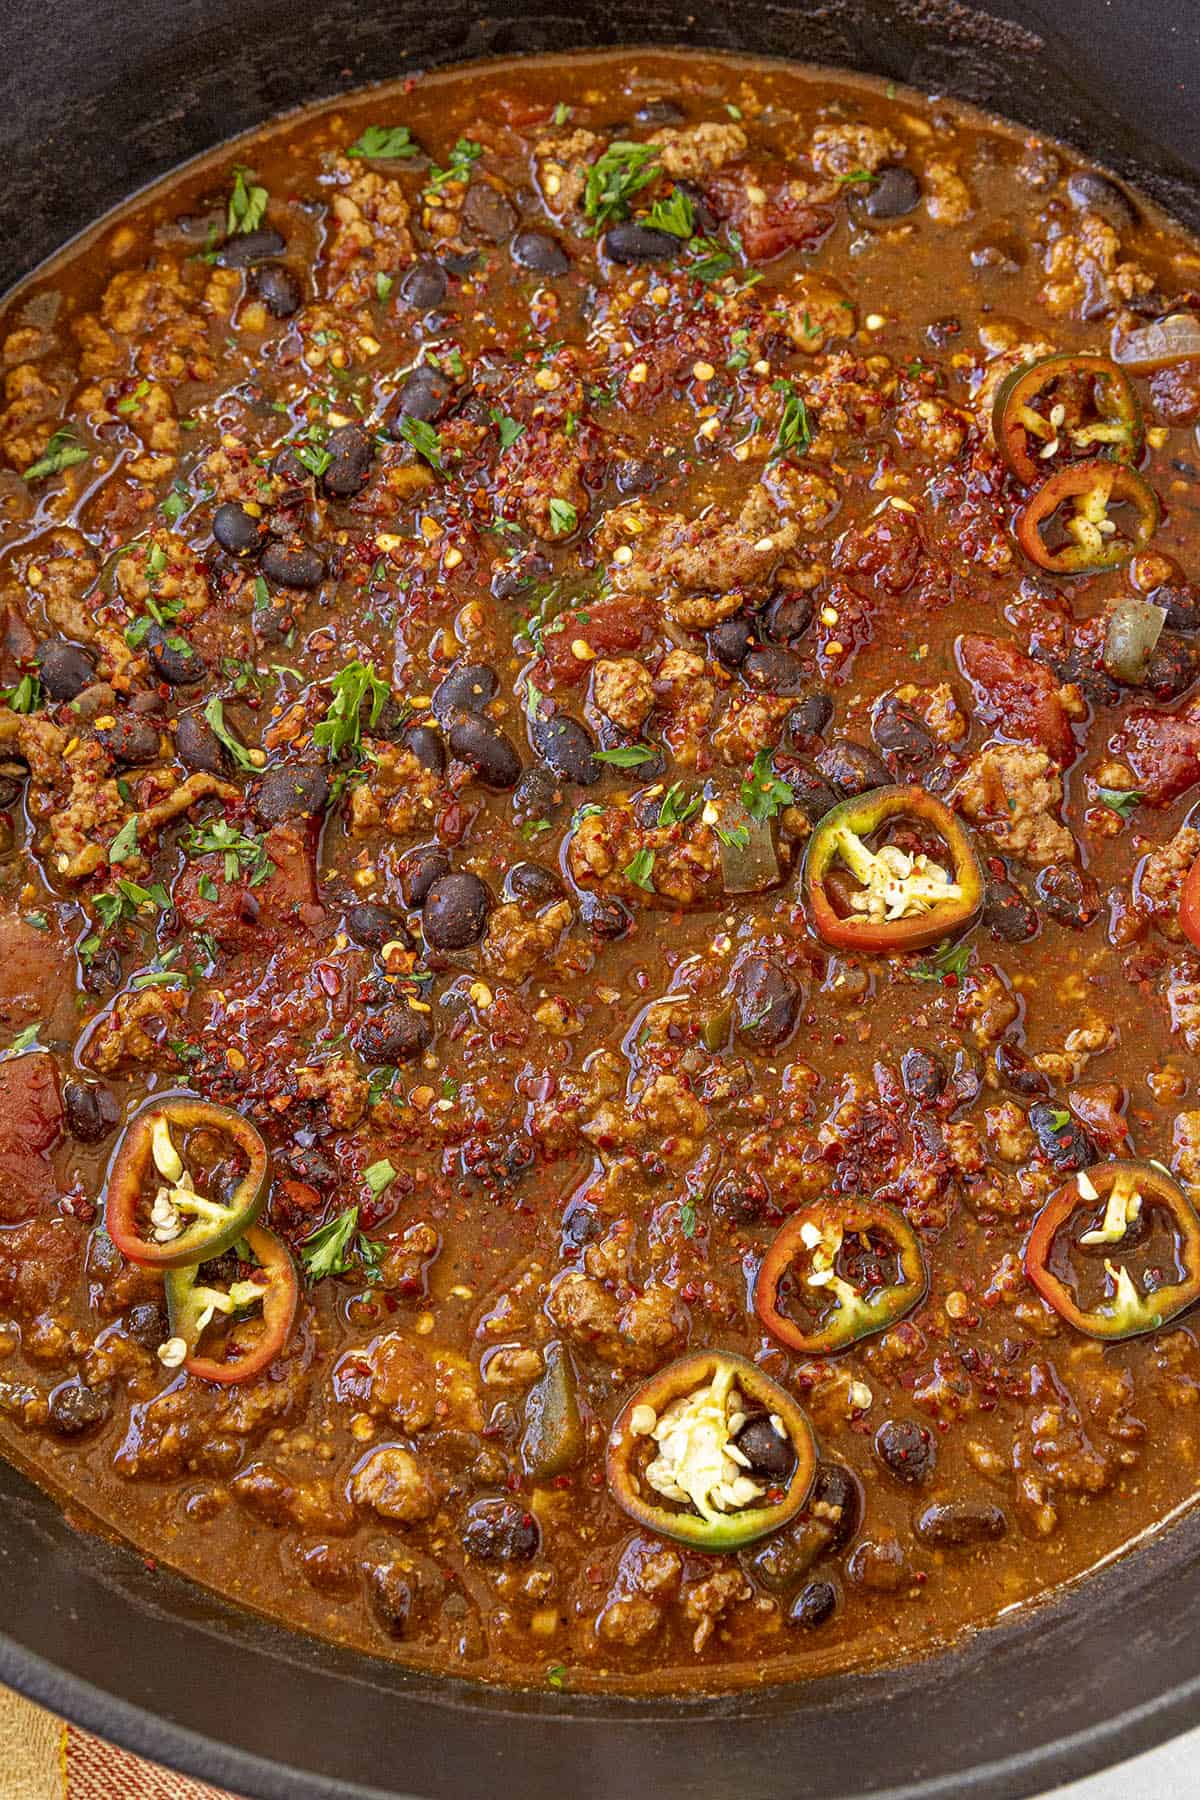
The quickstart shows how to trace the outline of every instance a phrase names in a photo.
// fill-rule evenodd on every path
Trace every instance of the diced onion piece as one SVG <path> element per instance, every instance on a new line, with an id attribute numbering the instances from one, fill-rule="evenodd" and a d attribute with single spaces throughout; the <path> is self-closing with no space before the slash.
<path id="1" fill-rule="evenodd" d="M 1115 678 L 1128 684 L 1136 684 L 1144 678 L 1151 657 L 1160 637 L 1167 616 L 1165 609 L 1145 600 L 1129 598 L 1119 601 L 1109 618 L 1103 653 L 1104 668 Z"/>
<path id="2" fill-rule="evenodd" d="M 1185 358 L 1200 357 L 1200 320 L 1189 314 L 1172 315 L 1123 336 L 1114 331 L 1112 346 L 1112 358 L 1123 367 L 1136 373 L 1150 373 Z"/>

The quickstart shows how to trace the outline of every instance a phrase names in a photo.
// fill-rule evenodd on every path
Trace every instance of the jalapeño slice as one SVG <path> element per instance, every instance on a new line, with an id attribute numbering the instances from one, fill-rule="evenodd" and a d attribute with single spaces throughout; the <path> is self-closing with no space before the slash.
<path id="1" fill-rule="evenodd" d="M 269 1157 L 263 1137 L 250 1122 L 228 1108 L 184 1094 L 154 1100 L 131 1119 L 115 1154 L 106 1188 L 105 1222 L 109 1236 L 126 1257 L 139 1264 L 166 1269 L 181 1267 L 220 1255 L 240 1238 L 260 1214 L 266 1197 Z M 201 1192 L 180 1151 L 190 1149 L 202 1135 L 207 1168 L 231 1155 L 240 1170 L 228 1200 Z"/>
<path id="2" fill-rule="evenodd" d="M 1034 490 L 1017 516 L 1015 530 L 1020 547 L 1033 563 L 1051 572 L 1068 575 L 1094 573 L 1121 567 L 1150 543 L 1159 523 L 1159 503 L 1151 487 L 1133 470 L 1118 463 L 1097 459 L 1063 466 Z M 1065 542 L 1053 550 L 1046 541 L 1045 530 L 1070 501 L 1072 511 L 1060 521 Z M 1121 525 L 1112 517 L 1111 508 L 1118 504 L 1129 508 L 1131 515 Z"/>
<path id="3" fill-rule="evenodd" d="M 791 1349 L 805 1355 L 827 1355 L 844 1349 L 862 1338 L 887 1328 L 911 1311 L 927 1292 L 928 1276 L 920 1244 L 903 1214 L 884 1202 L 870 1200 L 820 1201 L 790 1216 L 774 1238 L 759 1269 L 754 1296 L 755 1311 L 770 1332 Z M 784 1302 L 793 1300 L 810 1317 L 807 1323 L 782 1310 Z"/>
<path id="4" fill-rule="evenodd" d="M 165 1281 L 170 1337 L 159 1349 L 159 1359 L 167 1369 L 183 1366 L 189 1374 L 213 1383 L 231 1385 L 247 1381 L 267 1368 L 286 1343 L 298 1303 L 299 1281 L 295 1264 L 286 1244 L 272 1231 L 253 1225 L 244 1233 L 244 1246 L 253 1262 L 239 1258 L 236 1272 L 219 1280 L 214 1272 L 207 1277 L 200 1265 L 168 1270 Z M 217 1321 L 227 1326 L 220 1355 L 199 1351 L 204 1336 Z M 257 1318 L 261 1327 L 256 1334 L 249 1333 L 249 1323 Z"/>
<path id="5" fill-rule="evenodd" d="M 1135 391 L 1125 373 L 1112 359 L 1102 355 L 1056 353 L 1037 359 L 1013 371 L 998 387 L 992 411 L 992 431 L 997 445 L 1015 476 L 1029 487 L 1071 460 L 1101 455 L 1116 463 L 1137 464 L 1143 443 L 1141 412 Z"/>

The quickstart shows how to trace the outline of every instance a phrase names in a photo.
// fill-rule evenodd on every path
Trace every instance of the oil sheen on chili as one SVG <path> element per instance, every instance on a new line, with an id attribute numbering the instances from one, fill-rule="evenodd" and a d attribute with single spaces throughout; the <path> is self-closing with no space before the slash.
<path id="1" fill-rule="evenodd" d="M 0 1439 L 79 1520 L 294 1626 L 432 1669 L 558 1688 L 718 1688 L 868 1665 L 934 1648 L 1083 1574 L 1192 1499 L 1200 1440 L 1200 1095 L 1200 778 L 1197 245 L 1076 154 L 945 103 L 821 71 L 681 54 L 619 53 L 451 70 L 285 119 L 167 180 L 32 277 L 6 304 L 0 451 Z"/>

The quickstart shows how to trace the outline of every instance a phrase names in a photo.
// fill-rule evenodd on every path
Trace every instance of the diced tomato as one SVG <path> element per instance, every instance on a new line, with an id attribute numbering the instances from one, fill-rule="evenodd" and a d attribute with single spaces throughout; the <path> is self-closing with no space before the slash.
<path id="1" fill-rule="evenodd" d="M 585 644 L 598 658 L 639 647 L 652 624 L 653 610 L 645 600 L 626 598 L 592 601 L 579 612 L 567 612 L 554 621 L 555 628 L 545 634 L 543 653 L 534 676 L 534 685 L 552 688 L 572 685 L 583 680 L 589 671 L 592 657 L 578 657 L 572 646 L 577 643 Z"/>
<path id="2" fill-rule="evenodd" d="M 1005 738 L 1035 744 L 1062 766 L 1074 760 L 1077 750 L 1072 727 L 1051 672 L 1024 653 L 1011 640 L 967 633 L 958 642 L 958 658 L 964 673 L 971 682 L 981 709 Z"/>
<path id="3" fill-rule="evenodd" d="M 24 1317 L 31 1317 L 58 1303 L 79 1277 L 88 1235 L 76 1221 L 60 1218 L 33 1219 L 0 1231 L 0 1304 Z"/>
<path id="4" fill-rule="evenodd" d="M 0 915 L 0 1024 L 15 1031 L 35 1020 L 49 1021 L 74 984 L 74 960 L 54 931 L 39 928 L 20 914 Z"/>
<path id="5" fill-rule="evenodd" d="M 314 832 L 311 827 L 287 824 L 274 827 L 264 839 L 264 850 L 273 867 L 267 878 L 254 886 L 251 873 L 240 870 L 233 881 L 226 880 L 221 855 L 205 856 L 187 864 L 176 880 L 173 897 L 177 911 L 190 928 L 209 933 L 222 948 L 238 950 L 260 939 L 263 932 L 294 924 L 314 923 L 305 910 L 317 906 Z"/>
<path id="6" fill-rule="evenodd" d="M 0 1062 L 0 1220 L 8 1224 L 25 1221 L 51 1208 L 60 1190 L 48 1154 L 62 1134 L 63 1113 L 57 1068 L 53 1058 L 45 1052 L 33 1051 Z"/>
<path id="7" fill-rule="evenodd" d="M 1180 897 L 1179 922 L 1184 933 L 1192 944 L 1200 949 L 1200 857 L 1196 858 L 1184 880 Z"/>
<path id="8" fill-rule="evenodd" d="M 1137 790 L 1152 805 L 1167 805 L 1200 781 L 1200 720 L 1189 710 L 1179 714 L 1139 710 L 1128 713 L 1121 729 L 1110 740 L 1110 751 L 1128 764 L 1134 776 Z"/>
<path id="9" fill-rule="evenodd" d="M 530 96 L 503 89 L 496 89 L 487 93 L 481 103 L 484 111 L 512 128 L 519 130 L 532 124 L 545 124 L 549 122 L 553 109 L 550 104 Z"/>
<path id="10" fill-rule="evenodd" d="M 821 239 L 832 224 L 833 214 L 828 208 L 810 206 L 791 192 L 791 182 L 786 170 L 779 165 L 760 169 L 745 163 L 730 165 L 711 176 L 705 189 L 719 217 L 738 231 L 747 258 L 753 262 L 767 261 L 792 249 L 811 245 Z"/>

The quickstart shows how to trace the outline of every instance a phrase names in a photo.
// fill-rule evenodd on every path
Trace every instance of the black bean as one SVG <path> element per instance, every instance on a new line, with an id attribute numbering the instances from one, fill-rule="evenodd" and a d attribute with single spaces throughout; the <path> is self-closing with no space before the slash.
<path id="1" fill-rule="evenodd" d="M 147 635 L 146 644 L 150 660 L 157 674 L 171 686 L 190 686 L 202 680 L 207 673 L 207 664 L 196 648 L 173 627 L 154 626 Z"/>
<path id="2" fill-rule="evenodd" d="M 835 1613 L 838 1603 L 838 1590 L 830 1580 L 816 1579 L 802 1587 L 791 1604 L 788 1614 L 789 1623 L 803 1629 L 815 1629 L 826 1623 Z"/>
<path id="3" fill-rule="evenodd" d="M 807 1506 L 808 1514 L 823 1525 L 829 1534 L 827 1548 L 831 1551 L 840 1550 L 851 1540 L 858 1530 L 862 1520 L 863 1504 L 859 1487 L 854 1477 L 843 1464 L 821 1460 L 818 1465 L 815 1481 Z"/>
<path id="4" fill-rule="evenodd" d="M 792 788 L 792 803 L 812 825 L 816 825 L 845 796 L 807 764 L 797 759 L 788 759 L 785 767 L 777 757 L 775 766 L 782 777 Z"/>
<path id="5" fill-rule="evenodd" d="M 938 1547 L 960 1547 L 986 1541 L 994 1541 L 1004 1536 L 1007 1530 L 1007 1517 L 1000 1507 L 990 1502 L 959 1500 L 931 1503 L 917 1517 L 914 1528 L 916 1536 L 924 1543 Z"/>
<path id="6" fill-rule="evenodd" d="M 886 1420 L 875 1433 L 874 1448 L 881 1462 L 898 1480 L 910 1485 L 920 1484 L 931 1474 L 936 1460 L 936 1450 L 931 1430 L 912 1419 Z"/>
<path id="7" fill-rule="evenodd" d="M 385 905 L 371 902 L 358 902 L 348 908 L 345 915 L 346 932 L 354 942 L 365 947 L 378 948 L 390 941 L 398 939 L 403 941 L 407 934 L 403 921 L 393 910 Z"/>
<path id="8" fill-rule="evenodd" d="M 894 698 L 889 697 L 879 705 L 872 720 L 872 738 L 891 768 L 900 776 L 918 772 L 932 761 L 936 753 L 936 746 L 930 733 L 918 716 Z"/>
<path id="9" fill-rule="evenodd" d="M 560 785 L 546 768 L 532 767 L 522 774 L 513 793 L 512 802 L 514 818 L 519 823 L 549 821 L 561 807 L 564 798 Z"/>
<path id="10" fill-rule="evenodd" d="M 906 1094 L 926 1105 L 940 1097 L 946 1085 L 947 1073 L 945 1066 L 935 1054 L 922 1049 L 914 1048 L 906 1050 L 901 1060 L 901 1074 Z"/>
<path id="11" fill-rule="evenodd" d="M 680 106 L 673 100 L 663 97 L 658 97 L 643 102 L 637 109 L 634 115 L 635 121 L 641 125 L 666 126 L 676 126 L 685 123 L 686 115 Z"/>
<path id="12" fill-rule="evenodd" d="M 51 699 L 57 702 L 73 701 L 96 677 L 95 663 L 91 652 L 82 646 L 61 638 L 43 640 L 37 647 L 36 660 L 41 681 Z"/>
<path id="13" fill-rule="evenodd" d="M 506 196 L 490 182 L 477 176 L 470 184 L 462 203 L 460 217 L 474 235 L 486 242 L 497 244 L 504 242 L 514 231 L 518 222 L 517 210 Z"/>
<path id="14" fill-rule="evenodd" d="M 764 623 L 764 633 L 773 643 L 791 646 L 797 643 L 808 629 L 814 616 L 815 604 L 811 594 L 783 592 L 775 596 L 768 605 Z"/>
<path id="15" fill-rule="evenodd" d="M 1067 181 L 1067 192 L 1072 204 L 1079 210 L 1094 212 L 1120 233 L 1131 231 L 1137 224 L 1137 212 L 1134 205 L 1122 188 L 1109 178 L 1092 170 L 1075 170 Z"/>
<path id="16" fill-rule="evenodd" d="M 1173 633 L 1163 633 L 1152 653 L 1139 686 L 1145 689 L 1159 702 L 1166 702 L 1180 697 L 1197 677 L 1197 650 L 1183 638 Z"/>
<path id="17" fill-rule="evenodd" d="M 1052 666 L 1059 682 L 1076 684 L 1092 706 L 1114 706 L 1122 701 L 1123 691 L 1119 684 L 1080 650 L 1074 649 L 1065 656 L 1054 661 Z"/>
<path id="18" fill-rule="evenodd" d="M 422 907 L 433 883 L 450 872 L 450 860 L 448 854 L 438 846 L 420 847 L 402 858 L 399 868 L 401 891 L 406 904 L 415 910 Z"/>
<path id="19" fill-rule="evenodd" d="M 770 1207 L 770 1194 L 762 1177 L 755 1172 L 734 1170 L 721 1177 L 712 1190 L 710 1203 L 716 1216 L 737 1227 L 761 1223 Z"/>
<path id="20" fill-rule="evenodd" d="M 457 714 L 482 712 L 499 692 L 499 681 L 494 671 L 487 665 L 474 663 L 458 666 L 444 676 L 433 691 L 431 704 L 433 713 L 445 729 Z"/>
<path id="21" fill-rule="evenodd" d="M 88 993 L 102 994 L 120 987 L 123 981 L 123 970 L 120 952 L 114 944 L 106 944 L 97 949 L 84 965 L 81 978 L 83 986 Z"/>
<path id="22" fill-rule="evenodd" d="M 439 877 L 429 889 L 422 908 L 422 928 L 426 943 L 432 948 L 440 950 L 460 950 L 479 940 L 485 931 L 492 899 L 485 884 L 473 873 L 455 872 Z"/>
<path id="23" fill-rule="evenodd" d="M 374 453 L 371 439 L 361 426 L 352 422 L 334 429 L 323 446 L 332 460 L 325 469 L 321 478 L 325 491 L 336 498 L 349 498 L 359 493 L 369 480 Z"/>
<path id="24" fill-rule="evenodd" d="M 734 1028 L 738 1038 L 751 1048 L 763 1052 L 772 1052 L 786 1042 L 794 1030 L 803 1000 L 803 989 L 787 969 L 771 959 L 753 956 L 741 963 L 736 971 L 733 984 Z"/>
<path id="25" fill-rule="evenodd" d="M 815 757 L 816 766 L 822 775 L 851 797 L 891 784 L 891 773 L 878 755 L 866 746 L 846 738 L 836 738 Z"/>
<path id="26" fill-rule="evenodd" d="M 1017 943 L 1027 941 L 1039 931 L 1039 920 L 1036 910 L 1017 886 L 1005 876 L 992 876 L 987 879 L 985 886 L 982 919 L 993 938 L 1000 942 Z"/>
<path id="27" fill-rule="evenodd" d="M 282 497 L 282 505 L 293 504 L 294 496 L 302 493 L 306 483 L 311 479 L 310 472 L 300 459 L 294 445 L 285 443 L 274 455 L 271 465 L 271 472 L 289 486 L 290 492 Z"/>
<path id="28" fill-rule="evenodd" d="M 416 1011 L 405 1002 L 395 1002 L 364 1019 L 357 1032 L 356 1049 L 368 1065 L 392 1065 L 411 1060 L 421 1054 L 432 1041 L 433 1031 L 429 1014 Z"/>
<path id="29" fill-rule="evenodd" d="M 595 760 L 595 744 L 584 724 L 566 715 L 557 714 L 549 720 L 537 719 L 530 722 L 530 736 L 535 752 L 560 780 L 573 782 L 586 786 L 594 784 L 603 772 L 603 766 Z"/>
<path id="30" fill-rule="evenodd" d="M 106 1390 L 89 1388 L 80 1381 L 73 1380 L 62 1383 L 51 1392 L 48 1401 L 48 1423 L 51 1429 L 63 1437 L 75 1437 L 103 1423 L 111 1413 L 111 1399 Z"/>
<path id="31" fill-rule="evenodd" d="M 271 769 L 263 777 L 253 797 L 254 812 L 260 824 L 269 827 L 285 821 L 320 813 L 329 802 L 330 784 L 325 769 L 319 764 L 303 764 L 298 766 Z"/>
<path id="32" fill-rule="evenodd" d="M 412 1572 L 393 1561 L 370 1562 L 364 1569 L 364 1581 L 372 1613 L 387 1635 L 399 1640 L 407 1636 L 418 1598 L 418 1585 Z"/>
<path id="33" fill-rule="evenodd" d="M 681 252 L 681 240 L 671 233 L 633 221 L 619 222 L 609 228 L 603 240 L 603 248 L 609 259 L 623 265 L 674 260 Z"/>
<path id="34" fill-rule="evenodd" d="M 633 914 L 629 907 L 617 897 L 586 892 L 580 897 L 580 918 L 582 923 L 591 934 L 602 941 L 617 941 L 626 935 L 633 925 Z"/>
<path id="35" fill-rule="evenodd" d="M 405 729 L 401 740 L 404 746 L 427 771 L 439 776 L 444 773 L 447 761 L 445 746 L 440 735 L 433 727 L 426 725 L 417 725 Z"/>
<path id="36" fill-rule="evenodd" d="M 65 1082 L 63 1088 L 63 1103 L 67 1129 L 78 1141 L 91 1144 L 99 1142 L 113 1131 L 120 1118 L 120 1108 L 114 1092 L 103 1084 L 85 1081 L 72 1077 Z"/>
<path id="37" fill-rule="evenodd" d="M 1073 929 L 1084 929 L 1098 917 L 1101 905 L 1099 890 L 1095 881 L 1071 864 L 1057 864 L 1041 870 L 1036 882 L 1036 891 L 1044 912 L 1057 922 Z"/>
<path id="38" fill-rule="evenodd" d="M 674 191 L 685 196 L 691 203 L 694 228 L 697 235 L 710 236 L 716 232 L 720 224 L 720 219 L 712 207 L 704 190 L 697 182 L 685 179 L 676 179 L 674 183 Z"/>
<path id="39" fill-rule="evenodd" d="M 263 527 L 259 521 L 238 504 L 230 502 L 219 506 L 213 515 L 212 533 L 218 544 L 230 555 L 240 558 L 255 555 L 262 545 Z"/>
<path id="40" fill-rule="evenodd" d="M 304 299 L 304 290 L 298 278 L 291 270 L 277 263 L 266 263 L 254 269 L 250 279 L 251 289 L 275 318 L 289 318 L 300 309 Z"/>
<path id="41" fill-rule="evenodd" d="M 562 881 L 556 872 L 539 863 L 521 861 L 512 866 L 505 879 L 504 892 L 506 898 L 526 902 L 539 909 L 562 897 L 564 890 Z"/>
<path id="42" fill-rule="evenodd" d="M 755 627 L 753 619 L 747 613 L 739 613 L 719 622 L 709 632 L 708 641 L 711 654 L 726 668 L 733 669 L 742 665 L 755 639 Z"/>
<path id="43" fill-rule="evenodd" d="M 766 1414 L 759 1414 L 748 1419 L 732 1441 L 749 1463 L 752 1475 L 785 1485 L 791 1478 L 796 1466 L 796 1452 L 786 1434 L 782 1435 L 777 1431 Z"/>
<path id="44" fill-rule="evenodd" d="M 142 766 L 156 761 L 160 752 L 160 731 L 149 719 L 133 713 L 124 713 L 117 718 L 112 725 L 99 728 L 96 733 L 97 738 L 117 761 L 129 766 Z"/>
<path id="45" fill-rule="evenodd" d="M 808 672 L 803 659 L 787 648 L 772 644 L 751 649 L 747 654 L 742 665 L 742 672 L 747 683 L 758 691 L 785 697 L 798 695 L 803 692 L 808 680 Z"/>
<path id="46" fill-rule="evenodd" d="M 407 418 L 429 423 L 435 423 L 448 412 L 454 396 L 454 384 L 445 374 L 429 365 L 423 364 L 414 369 L 400 389 L 386 416 L 385 424 L 390 436 L 398 440 L 402 438 L 401 421 Z"/>
<path id="47" fill-rule="evenodd" d="M 438 262 L 432 259 L 422 259 L 406 272 L 396 289 L 398 303 L 409 309 L 424 313 L 440 305 L 446 294 L 448 285 L 446 272 Z"/>
<path id="48" fill-rule="evenodd" d="M 228 238 L 216 253 L 216 261 L 220 266 L 234 268 L 246 268 L 256 263 L 280 256 L 286 249 L 286 242 L 278 231 L 269 227 Z"/>
<path id="49" fill-rule="evenodd" d="M 316 550 L 299 540 L 294 539 L 286 542 L 278 541 L 269 544 L 262 554 L 261 567 L 264 575 L 277 585 L 310 590 L 319 586 L 325 575 L 325 562 Z"/>
<path id="50" fill-rule="evenodd" d="M 1200 631 L 1200 585 L 1188 582 L 1162 586 L 1153 591 L 1148 597 L 1152 603 L 1163 608 L 1166 613 L 1165 625 L 1172 630 L 1190 633 Z"/>
<path id="51" fill-rule="evenodd" d="M 180 714 L 175 731 L 175 754 L 187 769 L 195 771 L 203 770 L 216 774 L 226 773 L 230 759 L 227 752 L 200 711 Z"/>
<path id="52" fill-rule="evenodd" d="M 552 276 L 565 274 L 570 269 L 570 260 L 560 244 L 552 237 L 545 233 L 532 230 L 519 231 L 513 238 L 510 247 L 510 252 L 513 262 L 518 266 L 537 273 Z"/>
<path id="53" fill-rule="evenodd" d="M 168 1319 L 165 1307 L 160 1301 L 144 1301 L 131 1306 L 124 1316 L 123 1324 L 126 1334 L 145 1349 L 153 1351 L 170 1336 Z"/>
<path id="54" fill-rule="evenodd" d="M 834 703 L 828 695 L 819 691 L 813 691 L 803 697 L 787 716 L 784 727 L 787 740 L 798 747 L 808 747 L 823 735 L 834 715 Z"/>
<path id="55" fill-rule="evenodd" d="M 880 171 L 861 198 L 860 210 L 869 220 L 880 223 L 908 215 L 919 205 L 921 198 L 920 184 L 913 172 L 906 167 L 892 167 Z"/>
<path id="56" fill-rule="evenodd" d="M 1021 1049 L 1010 1041 L 1006 1040 L 997 1045 L 994 1058 L 998 1075 L 1004 1085 L 1027 1098 L 1047 1098 L 1051 1091 L 1050 1081 L 1029 1060 Z"/>
<path id="57" fill-rule="evenodd" d="M 486 785 L 501 790 L 514 788 L 521 775 L 521 763 L 517 752 L 508 736 L 489 719 L 481 715 L 461 714 L 451 725 L 447 734 L 450 748 L 454 756 L 469 764 Z"/>
<path id="58" fill-rule="evenodd" d="M 475 1501 L 468 1508 L 461 1536 L 462 1548 L 470 1555 L 482 1561 L 526 1561 L 537 1553 L 540 1543 L 540 1531 L 535 1515 L 514 1501 L 498 1497 Z"/>
<path id="59" fill-rule="evenodd" d="M 1049 1103 L 1039 1101 L 1029 1108 L 1028 1121 L 1036 1136 L 1039 1147 L 1057 1171 L 1066 1173 L 1077 1172 L 1097 1160 L 1097 1152 L 1089 1135 L 1070 1113 Z"/>

